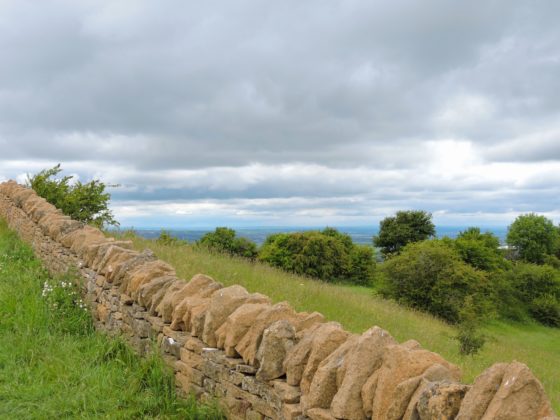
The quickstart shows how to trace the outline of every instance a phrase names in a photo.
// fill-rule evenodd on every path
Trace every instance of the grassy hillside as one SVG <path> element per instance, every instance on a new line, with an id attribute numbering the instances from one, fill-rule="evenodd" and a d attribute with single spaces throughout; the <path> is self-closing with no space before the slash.
<path id="1" fill-rule="evenodd" d="M 56 280 L 49 278 L 29 248 L 18 240 L 15 234 L 9 231 L 4 222 L 0 219 L 0 418 L 42 419 L 49 418 L 164 418 L 217 419 L 216 410 L 196 405 L 193 400 L 181 401 L 175 398 L 174 378 L 158 356 L 142 359 L 136 356 L 124 342 L 107 337 L 94 331 L 89 313 L 78 305 L 66 305 L 63 294 L 55 300 L 44 296 L 45 282 L 52 285 L 64 283 L 65 293 L 72 289 L 68 286 L 71 279 Z"/>
<path id="2" fill-rule="evenodd" d="M 495 321 L 486 327 L 486 331 L 491 337 L 481 353 L 474 357 L 459 355 L 457 342 L 452 338 L 456 333 L 451 326 L 429 315 L 405 308 L 394 303 L 374 296 L 372 289 L 363 287 L 328 284 L 283 272 L 260 263 L 251 263 L 244 260 L 209 253 L 189 246 L 163 245 L 153 241 L 132 237 L 137 249 L 151 248 L 160 258 L 172 264 L 177 270 L 179 276 L 188 279 L 197 273 L 205 273 L 226 285 L 239 284 L 254 292 L 258 291 L 269 296 L 275 301 L 287 300 L 299 311 L 319 311 L 329 319 L 340 322 L 348 330 L 359 333 L 376 324 L 387 330 L 400 341 L 416 339 L 426 348 L 439 353 L 462 368 L 465 382 L 470 382 L 486 368 L 495 362 L 520 361 L 527 364 L 543 383 L 556 411 L 560 412 L 560 329 L 548 328 L 537 324 L 519 325 Z"/>

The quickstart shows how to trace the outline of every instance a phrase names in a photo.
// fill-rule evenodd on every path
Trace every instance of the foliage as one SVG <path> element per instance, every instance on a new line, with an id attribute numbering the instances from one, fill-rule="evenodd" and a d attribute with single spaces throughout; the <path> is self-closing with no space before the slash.
<path id="1" fill-rule="evenodd" d="M 198 244 L 211 250 L 224 253 L 235 256 L 239 256 L 253 260 L 257 257 L 258 253 L 256 244 L 246 238 L 236 236 L 235 230 L 225 227 L 217 227 L 214 232 L 210 232 L 204 235 L 198 242 Z"/>
<path id="2" fill-rule="evenodd" d="M 560 301 L 557 296 L 550 294 L 544 294 L 534 299 L 531 303 L 530 310 L 531 315 L 538 321 L 544 325 L 555 327 L 560 327 Z"/>
<path id="3" fill-rule="evenodd" d="M 179 239 L 179 238 L 173 236 L 170 232 L 166 230 L 162 230 L 159 236 L 156 240 L 158 244 L 159 243 L 163 245 L 176 246 L 183 245 L 187 244 L 187 241 Z"/>
<path id="4" fill-rule="evenodd" d="M 551 220 L 533 213 L 518 216 L 514 222 L 509 226 L 506 241 L 510 246 L 515 247 L 521 259 L 528 262 L 540 264 L 544 262 L 547 255 L 552 255 L 559 249 L 560 241 L 559 232 Z"/>
<path id="5" fill-rule="evenodd" d="M 8 231 L 4 222 L 0 219 L 0 418 L 42 419 L 47 418 L 116 418 L 223 419 L 216 407 L 200 405 L 193 399 L 177 399 L 173 374 L 155 351 L 149 358 L 140 358 L 123 340 L 95 332 L 91 317 L 77 294 L 79 290 L 75 279 L 71 274 L 60 278 L 52 278 L 34 257 L 31 249 L 19 241 L 13 232 Z"/>
<path id="6" fill-rule="evenodd" d="M 384 263 L 382 268 L 387 280 L 387 286 L 383 293 L 400 301 L 412 307 L 427 311 L 446 320 L 454 323 L 459 321 L 460 310 L 463 306 L 467 296 L 472 296 L 477 311 L 480 315 L 490 312 L 489 305 L 489 297 L 492 293 L 487 277 L 484 272 L 477 270 L 462 261 L 456 251 L 444 241 L 438 239 L 409 244 L 404 247 L 399 255 L 393 257 Z"/>
<path id="7" fill-rule="evenodd" d="M 381 248 L 383 255 L 388 256 L 399 252 L 406 244 L 425 240 L 435 235 L 435 226 L 432 221 L 432 215 L 424 211 L 398 211 L 394 217 L 387 217 L 380 222 L 379 235 L 373 237 L 373 241 L 376 246 Z"/>
<path id="8" fill-rule="evenodd" d="M 341 233 L 333 228 L 327 228 L 322 231 L 311 231 L 291 233 L 281 233 L 268 236 L 260 251 L 259 259 L 273 266 L 289 271 L 328 281 L 347 281 L 357 284 L 370 284 L 375 269 L 374 250 L 370 247 L 355 245 L 349 235 Z"/>
<path id="9" fill-rule="evenodd" d="M 453 245 L 457 251 L 462 260 L 474 267 L 478 269 L 490 271 L 505 267 L 507 263 L 499 249 L 500 243 L 498 238 L 490 232 L 481 233 L 480 228 L 472 227 L 464 231 L 460 232 L 456 239 L 453 241 Z"/>
<path id="10" fill-rule="evenodd" d="M 71 183 L 73 176 L 65 176 L 61 178 L 54 178 L 62 171 L 60 163 L 52 168 L 43 170 L 27 179 L 27 185 L 33 189 L 39 195 L 58 208 L 65 214 L 76 220 L 93 225 L 100 228 L 106 225 L 119 226 L 108 206 L 110 199 L 110 194 L 104 191 L 108 186 L 99 180 L 93 180 L 87 183 L 83 183 L 79 181 Z"/>
<path id="11" fill-rule="evenodd" d="M 546 294 L 550 294 L 560 298 L 560 273 L 552 267 L 547 265 L 539 265 L 521 262 L 516 264 L 511 272 L 511 276 L 510 280 L 512 284 L 519 293 L 522 300 L 526 302 L 530 302 L 536 298 Z"/>
<path id="12" fill-rule="evenodd" d="M 481 322 L 480 316 L 477 312 L 477 305 L 475 305 L 473 296 L 469 295 L 465 299 L 463 306 L 459 312 L 459 317 L 460 321 L 458 325 L 458 334 L 454 337 L 459 343 L 459 352 L 463 355 L 475 355 L 481 351 L 486 341 L 486 336 L 479 330 Z"/>

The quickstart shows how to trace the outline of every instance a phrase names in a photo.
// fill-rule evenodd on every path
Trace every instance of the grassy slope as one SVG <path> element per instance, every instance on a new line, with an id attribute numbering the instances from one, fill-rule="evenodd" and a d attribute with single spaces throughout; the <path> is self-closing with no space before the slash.
<path id="1" fill-rule="evenodd" d="M 480 355 L 473 357 L 463 357 L 459 355 L 457 342 L 451 338 L 456 332 L 449 325 L 429 315 L 408 309 L 386 300 L 374 296 L 371 289 L 363 287 L 332 285 L 286 273 L 259 263 L 252 264 L 243 260 L 213 254 L 187 246 L 167 246 L 139 238 L 132 238 L 137 249 L 151 248 L 160 258 L 172 264 L 180 277 L 188 279 L 197 273 L 206 273 L 226 285 L 240 284 L 252 292 L 260 292 L 269 296 L 275 301 L 287 300 L 299 311 L 319 311 L 329 319 L 342 323 L 345 328 L 353 332 L 360 333 L 374 325 L 378 325 L 387 330 L 400 341 L 416 339 L 426 348 L 442 355 L 462 368 L 465 381 L 470 382 L 487 367 L 496 362 L 519 361 L 526 363 L 541 380 L 557 412 L 560 412 L 560 329 L 547 328 L 536 324 L 526 325 L 517 325 L 501 322 L 494 322 L 486 327 L 491 338 Z"/>
<path id="2" fill-rule="evenodd" d="M 0 418 L 23 418 L 27 419 L 66 418 L 217 418 L 208 408 L 196 406 L 192 400 L 180 401 L 176 399 L 173 374 L 164 367 L 160 358 L 156 356 L 146 359 L 138 358 L 122 341 L 109 338 L 94 331 L 89 313 L 73 305 L 64 314 L 49 310 L 47 303 L 41 295 L 43 282 L 49 278 L 28 247 L 21 243 L 13 233 L 9 232 L 4 222 L 0 221 Z"/>

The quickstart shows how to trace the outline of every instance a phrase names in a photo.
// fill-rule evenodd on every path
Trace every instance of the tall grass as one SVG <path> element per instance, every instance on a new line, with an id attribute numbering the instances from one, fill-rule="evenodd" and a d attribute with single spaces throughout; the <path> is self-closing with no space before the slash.
<path id="1" fill-rule="evenodd" d="M 0 220 L 0 418 L 42 419 L 55 418 L 164 418 L 213 419 L 220 417 L 215 407 L 199 406 L 193 399 L 181 400 L 176 397 L 173 376 L 156 353 L 145 359 L 138 357 L 125 342 L 95 332 L 91 317 L 85 308 L 80 306 L 79 296 L 73 293 L 76 289 L 71 278 L 51 279 L 28 247 L 19 241 L 14 233 L 9 231 L 4 222 Z"/>
<path id="2" fill-rule="evenodd" d="M 458 343 L 453 337 L 458 333 L 452 326 L 427 314 L 413 310 L 376 296 L 372 288 L 330 284 L 287 273 L 260 263 L 251 263 L 246 260 L 213 253 L 188 245 L 168 245 L 130 235 L 136 249 L 151 248 L 159 258 L 172 264 L 180 277 L 188 279 L 197 273 L 206 273 L 225 285 L 240 284 L 252 292 L 261 292 L 272 298 L 275 302 L 286 300 L 298 311 L 320 311 L 330 320 L 338 321 L 349 331 L 360 333 L 374 325 L 378 325 L 387 330 L 400 341 L 415 339 L 428 349 L 438 353 L 462 368 L 464 381 L 470 382 L 485 369 L 496 362 L 520 361 L 528 365 L 542 382 L 556 410 L 560 412 L 560 329 L 549 328 L 536 324 L 517 324 L 495 321 L 485 326 L 485 332 L 490 338 L 481 353 L 475 356 L 461 356 Z"/>

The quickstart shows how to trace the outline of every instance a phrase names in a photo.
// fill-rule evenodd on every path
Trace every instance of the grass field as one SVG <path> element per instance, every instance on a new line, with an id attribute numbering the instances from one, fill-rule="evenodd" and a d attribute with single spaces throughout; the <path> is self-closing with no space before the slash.
<path id="1" fill-rule="evenodd" d="M 4 222 L 0 220 L 0 419 L 105 418 L 166 418 L 211 419 L 220 418 L 214 407 L 199 406 L 192 400 L 178 400 L 175 395 L 174 378 L 157 355 L 144 359 L 137 357 L 123 341 L 109 338 L 94 331 L 90 315 L 85 309 L 71 303 L 75 300 L 68 293 L 73 287 L 66 287 L 72 279 L 50 279 L 29 248 L 18 240 L 15 234 L 9 231 Z M 53 300 L 53 294 L 43 297 L 44 283 L 57 284 L 65 280 L 64 294 Z"/>
<path id="2" fill-rule="evenodd" d="M 542 382 L 552 402 L 556 412 L 560 412 L 560 329 L 549 328 L 536 324 L 517 324 L 495 321 L 484 327 L 490 337 L 482 352 L 475 357 L 459 355 L 457 341 L 452 338 L 456 333 L 453 327 L 429 315 L 403 307 L 393 302 L 376 297 L 371 288 L 342 285 L 333 285 L 290 274 L 266 265 L 215 254 L 189 246 L 163 245 L 153 241 L 131 236 L 136 249 L 151 248 L 159 258 L 172 264 L 181 278 L 190 279 L 195 273 L 206 273 L 225 285 L 240 284 L 252 292 L 261 292 L 271 297 L 275 302 L 286 300 L 298 311 L 320 311 L 330 320 L 338 321 L 349 331 L 360 333 L 376 324 L 387 330 L 401 342 L 410 339 L 416 339 L 426 348 L 442 355 L 462 368 L 464 381 L 470 382 L 486 368 L 496 362 L 507 362 L 516 360 L 527 364 Z"/>

